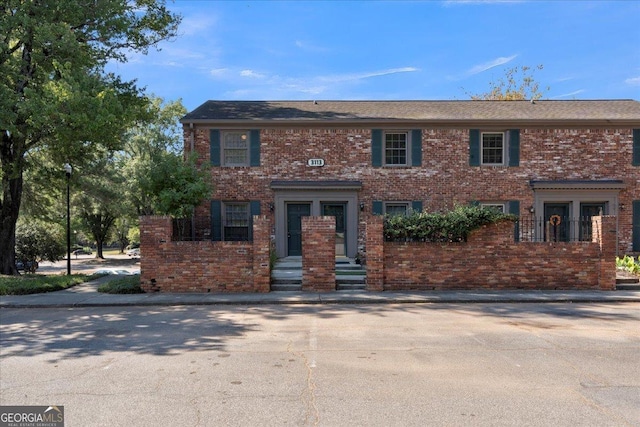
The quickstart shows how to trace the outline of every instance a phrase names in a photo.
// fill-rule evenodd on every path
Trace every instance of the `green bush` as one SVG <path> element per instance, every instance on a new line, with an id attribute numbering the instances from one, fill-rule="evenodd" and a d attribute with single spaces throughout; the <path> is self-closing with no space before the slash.
<path id="1" fill-rule="evenodd" d="M 508 214 L 504 214 L 493 209 L 476 206 L 458 206 L 446 213 L 412 212 L 406 215 L 385 216 L 384 223 L 384 237 L 386 241 L 413 241 L 436 242 L 465 242 L 471 231 L 485 225 L 505 220 L 515 221 L 518 217 Z"/>
<path id="2" fill-rule="evenodd" d="M 87 275 L 74 275 L 70 276 L 62 275 L 53 275 L 49 276 L 45 275 L 26 274 L 18 276 L 0 276 L 0 295 L 23 295 L 48 292 L 62 290 L 74 286 L 87 280 Z"/>
<path id="3" fill-rule="evenodd" d="M 616 257 L 616 266 L 632 273 L 636 274 L 640 274 L 640 255 L 637 262 L 632 256 L 625 256 L 622 258 Z"/>

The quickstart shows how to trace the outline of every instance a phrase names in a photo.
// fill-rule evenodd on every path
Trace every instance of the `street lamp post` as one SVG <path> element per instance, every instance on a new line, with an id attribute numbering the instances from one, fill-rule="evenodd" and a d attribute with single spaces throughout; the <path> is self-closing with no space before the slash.
<path id="1" fill-rule="evenodd" d="M 70 213 L 70 180 L 72 169 L 71 164 L 67 163 L 63 166 L 66 173 L 67 183 L 67 275 L 71 275 L 71 236 Z"/>

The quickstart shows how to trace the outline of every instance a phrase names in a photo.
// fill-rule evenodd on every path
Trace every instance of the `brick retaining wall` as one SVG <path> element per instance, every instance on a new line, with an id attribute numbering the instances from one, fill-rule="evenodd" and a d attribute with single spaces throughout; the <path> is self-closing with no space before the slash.
<path id="1" fill-rule="evenodd" d="M 336 290 L 335 273 L 335 261 L 336 221 L 334 216 L 326 216 L 314 217 L 308 216 L 302 218 L 302 287 L 303 291 L 307 291 L 324 292 Z"/>

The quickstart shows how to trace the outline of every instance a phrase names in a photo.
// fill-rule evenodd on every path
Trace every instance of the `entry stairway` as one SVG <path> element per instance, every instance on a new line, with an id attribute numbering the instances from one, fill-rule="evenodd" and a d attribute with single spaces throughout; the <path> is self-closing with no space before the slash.
<path id="1" fill-rule="evenodd" d="M 302 259 L 299 255 L 298 257 L 287 257 L 279 259 L 275 264 L 271 274 L 271 291 L 302 291 Z M 336 290 L 342 291 L 357 290 L 365 290 L 366 286 L 366 273 L 363 266 L 355 263 L 353 259 L 345 257 L 336 257 L 336 265 L 335 269 L 336 279 Z"/>

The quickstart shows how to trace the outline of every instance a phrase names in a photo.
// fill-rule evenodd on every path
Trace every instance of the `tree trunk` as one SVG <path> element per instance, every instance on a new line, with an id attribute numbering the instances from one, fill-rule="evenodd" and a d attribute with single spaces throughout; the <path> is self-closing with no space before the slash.
<path id="1" fill-rule="evenodd" d="M 11 275 L 19 275 L 15 265 L 15 239 L 16 225 L 19 214 L 21 200 L 23 180 L 22 173 L 12 174 L 10 172 L 16 164 L 7 164 L 4 154 L 2 152 L 2 200 L 0 203 L 0 274 Z"/>

